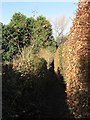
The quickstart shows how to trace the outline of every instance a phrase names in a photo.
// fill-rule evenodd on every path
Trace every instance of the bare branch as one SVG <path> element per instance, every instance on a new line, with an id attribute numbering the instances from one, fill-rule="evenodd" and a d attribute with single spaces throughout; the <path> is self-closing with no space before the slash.
<path id="1" fill-rule="evenodd" d="M 53 24 L 54 34 L 56 39 L 59 38 L 57 39 L 61 38 L 62 34 L 63 35 L 66 28 L 69 22 L 69 19 L 64 16 L 60 16 L 62 17 L 58 17 L 54 19 Z"/>

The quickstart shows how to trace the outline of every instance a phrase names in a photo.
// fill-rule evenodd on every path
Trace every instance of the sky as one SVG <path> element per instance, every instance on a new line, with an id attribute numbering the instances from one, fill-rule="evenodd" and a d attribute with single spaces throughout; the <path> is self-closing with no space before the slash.
<path id="1" fill-rule="evenodd" d="M 33 11 L 36 16 L 42 15 L 46 17 L 51 23 L 54 19 L 55 18 L 62 16 L 66 16 L 66 18 L 69 18 L 69 23 L 67 27 L 66 32 L 68 32 L 70 28 L 70 27 L 72 24 L 72 20 L 75 16 L 75 15 L 77 8 L 77 3 L 75 2 L 27 2 L 23 1 L 25 2 L 4 2 L 0 3 L 1 10 L 0 11 L 1 16 L 0 17 L 0 22 L 2 22 L 4 24 L 8 24 L 10 21 L 14 13 L 19 12 L 23 14 L 27 17 L 29 17 L 33 16 Z"/>

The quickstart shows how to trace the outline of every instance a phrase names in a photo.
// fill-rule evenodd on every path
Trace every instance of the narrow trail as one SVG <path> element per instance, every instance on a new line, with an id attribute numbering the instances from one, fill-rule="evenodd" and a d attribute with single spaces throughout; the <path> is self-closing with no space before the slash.
<path id="1" fill-rule="evenodd" d="M 44 99 L 43 101 L 40 109 L 41 113 L 40 118 L 42 118 L 46 120 L 50 118 L 67 118 L 71 117 L 69 115 L 68 105 L 67 107 L 66 100 L 65 85 L 61 80 L 57 80 L 57 79 L 55 76 L 53 77 L 49 80 L 48 79 L 47 85 L 45 90 L 45 94 L 43 95 Z"/>
<path id="2" fill-rule="evenodd" d="M 41 111 L 40 116 L 40 118 L 42 118 L 46 120 L 52 118 L 50 119 L 56 118 L 54 119 L 61 118 L 59 119 L 64 118 L 70 118 L 70 114 L 66 101 L 67 98 L 65 90 L 66 90 L 66 86 L 64 82 L 63 78 L 60 73 L 59 69 L 60 65 L 59 60 L 59 51 L 57 46 L 55 55 L 54 60 L 54 64 L 52 69 L 54 69 L 54 71 L 53 72 L 49 72 L 48 77 L 49 75 L 49 80 L 48 78 L 47 83 L 44 91 L 43 98 L 44 98 L 41 104 L 40 111 Z"/>
<path id="3" fill-rule="evenodd" d="M 8 93 L 8 99 L 10 96 L 7 91 L 6 95 L 6 99 L 5 97 L 4 99 L 6 103 L 4 103 L 4 108 L 6 109 L 6 106 L 10 108 L 10 112 L 7 107 L 8 114 L 7 113 L 5 113 L 6 111 L 4 113 L 6 116 L 5 115 L 5 119 L 2 120 L 8 120 L 8 118 L 15 120 L 23 119 L 27 119 L 34 120 L 36 118 L 37 120 L 41 120 L 41 119 L 45 120 L 56 119 L 54 120 L 58 119 L 62 120 L 64 117 L 64 119 L 71 118 L 69 110 L 66 102 L 67 96 L 65 90 L 66 92 L 66 86 L 64 82 L 63 78 L 60 74 L 60 70 L 58 73 L 55 72 L 54 67 L 54 63 L 53 63 L 50 68 L 45 71 L 45 76 L 43 78 L 42 82 L 38 79 L 38 81 L 36 77 L 35 80 L 37 82 L 34 87 L 35 87 L 35 92 L 32 94 L 30 94 L 31 90 L 30 92 L 29 86 L 23 90 L 21 95 L 19 95 L 15 101 L 15 102 L 12 107 L 10 103 L 11 102 L 6 101 L 7 95 Z M 4 79 L 9 77 L 11 74 L 7 73 Z M 6 117 L 9 113 L 11 116 Z M 58 65 L 56 63 L 57 67 L 56 67 L 58 70 Z M 8 73 L 10 68 L 6 70 L 6 71 L 8 70 Z M 12 86 L 10 89 L 13 90 Z M 16 75 L 16 73 L 12 73 L 15 75 Z M 23 114 L 23 110 L 25 111 Z M 18 117 L 15 116 L 18 115 Z M 12 77 L 11 79 L 13 79 Z M 12 112 L 11 110 L 12 108 Z M 39 83 L 40 82 L 42 83 Z M 14 97 L 15 99 L 15 96 Z"/>

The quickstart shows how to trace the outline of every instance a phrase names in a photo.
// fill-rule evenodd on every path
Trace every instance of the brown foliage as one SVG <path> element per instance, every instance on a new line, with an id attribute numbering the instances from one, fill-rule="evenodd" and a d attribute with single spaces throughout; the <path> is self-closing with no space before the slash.
<path id="1" fill-rule="evenodd" d="M 75 118 L 89 118 L 90 116 L 90 111 L 89 113 L 90 107 L 90 83 L 89 79 L 90 79 L 89 75 L 90 61 L 90 1 L 86 1 L 84 2 L 80 2 L 78 5 L 78 9 L 76 14 L 76 18 L 74 19 L 72 28 L 70 30 L 70 34 L 69 32 L 68 38 L 64 44 L 62 54 L 62 60 L 64 76 L 65 80 L 67 84 L 67 101 L 73 113 Z"/>
<path id="2" fill-rule="evenodd" d="M 58 71 L 60 67 L 59 54 L 59 49 L 57 47 L 56 52 L 54 58 L 54 70 L 56 74 L 57 75 L 58 75 Z"/>

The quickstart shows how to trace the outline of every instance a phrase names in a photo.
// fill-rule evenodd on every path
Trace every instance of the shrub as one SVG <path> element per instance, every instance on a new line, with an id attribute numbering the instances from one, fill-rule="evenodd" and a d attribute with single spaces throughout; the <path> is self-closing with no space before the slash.
<path id="1" fill-rule="evenodd" d="M 51 64 L 53 60 L 53 54 L 49 49 L 41 48 L 38 54 L 40 58 L 42 58 L 46 60 L 47 64 L 47 68 L 49 69 Z"/>
<path id="2" fill-rule="evenodd" d="M 15 56 L 13 60 L 13 68 L 19 71 L 19 73 L 20 71 L 23 76 L 27 75 L 31 76 L 29 75 L 39 75 L 40 72 L 43 72 L 45 68 L 45 71 L 47 69 L 46 64 L 47 64 L 45 60 L 42 58 L 37 57 L 37 55 L 32 53 L 32 49 L 30 45 L 29 47 L 25 47 L 22 51 L 22 53 Z M 41 70 L 42 68 L 42 71 Z"/>

